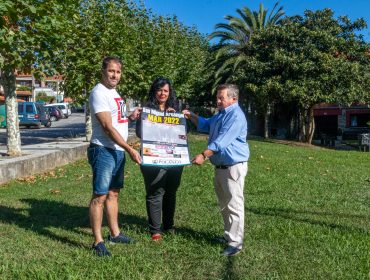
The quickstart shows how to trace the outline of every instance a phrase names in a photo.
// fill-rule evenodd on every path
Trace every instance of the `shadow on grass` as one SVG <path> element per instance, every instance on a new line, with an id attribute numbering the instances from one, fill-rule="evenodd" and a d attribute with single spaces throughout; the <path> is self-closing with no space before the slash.
<path id="1" fill-rule="evenodd" d="M 80 234 L 86 233 L 79 228 L 89 226 L 88 207 L 72 206 L 62 202 L 45 200 L 31 199 L 23 199 L 20 201 L 29 205 L 22 208 L 13 208 L 0 205 L 0 221 L 4 223 L 13 224 L 19 227 L 47 237 L 51 239 L 77 247 L 89 247 L 84 244 L 73 240 L 65 236 L 57 234 L 58 229 L 66 230 Z"/>
<path id="2" fill-rule="evenodd" d="M 62 231 L 59 235 L 57 231 L 64 230 L 81 235 L 93 236 L 80 228 L 90 228 L 89 221 L 88 206 L 84 207 L 70 205 L 60 201 L 32 199 L 23 199 L 20 201 L 28 205 L 20 208 L 14 208 L 0 205 L 0 222 L 15 225 L 23 229 L 35 232 L 35 233 L 66 244 L 76 247 L 90 248 L 91 246 L 74 240 L 68 237 Z M 138 216 L 119 213 L 119 222 L 123 222 L 123 228 L 133 227 L 137 229 L 139 233 L 148 233 L 147 220 Z M 185 238 L 211 242 L 212 235 L 201 232 L 195 231 L 189 228 L 181 227 L 176 229 L 176 233 L 185 237 Z M 103 222 L 103 226 L 106 226 L 106 222 Z"/>
<path id="3" fill-rule="evenodd" d="M 225 266 L 225 268 L 222 275 L 222 279 L 225 280 L 235 280 L 242 279 L 235 270 L 235 258 L 237 257 L 232 256 L 230 257 L 226 257 Z"/>
<path id="4" fill-rule="evenodd" d="M 277 216 L 282 218 L 310 224 L 322 226 L 347 232 L 351 232 L 355 231 L 364 232 L 365 229 L 327 222 L 323 221 L 319 221 L 305 217 L 305 215 L 322 216 L 341 218 L 354 219 L 363 219 L 365 223 L 368 219 L 368 217 L 360 215 L 346 214 L 342 214 L 326 212 L 317 212 L 306 210 L 308 211 L 299 211 L 291 209 L 277 208 L 246 208 L 246 210 L 255 214 L 260 215 L 273 216 Z"/>
<path id="5" fill-rule="evenodd" d="M 196 231 L 190 228 L 184 227 L 176 227 L 176 235 L 179 235 L 187 239 L 192 239 L 197 241 L 198 242 L 203 242 L 203 241 L 207 242 L 211 244 L 215 244 L 212 240 L 215 236 L 210 233 L 208 233 L 200 231 Z M 127 214 L 123 214 L 121 218 L 120 216 L 120 221 L 124 222 L 123 228 L 132 228 L 132 226 L 136 227 L 138 233 L 149 235 L 149 230 L 147 220 L 144 218 Z"/>

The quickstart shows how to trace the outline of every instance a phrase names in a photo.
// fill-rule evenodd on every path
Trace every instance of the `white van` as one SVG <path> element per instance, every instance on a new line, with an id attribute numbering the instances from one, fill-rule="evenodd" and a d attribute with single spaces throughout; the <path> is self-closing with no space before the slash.
<path id="1" fill-rule="evenodd" d="M 62 112 L 63 113 L 65 118 L 68 118 L 71 114 L 71 110 L 69 104 L 70 103 L 52 103 L 50 104 L 44 105 L 45 107 L 54 106 L 58 107 Z"/>

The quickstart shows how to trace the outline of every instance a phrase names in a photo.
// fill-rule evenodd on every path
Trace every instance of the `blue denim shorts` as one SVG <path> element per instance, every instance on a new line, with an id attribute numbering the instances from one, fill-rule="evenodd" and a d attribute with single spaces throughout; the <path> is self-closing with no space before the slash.
<path id="1" fill-rule="evenodd" d="M 93 144 L 91 144 L 87 150 L 88 161 L 92 168 L 93 174 L 93 193 L 99 195 L 108 194 L 109 190 L 114 189 L 119 189 L 123 188 L 124 178 L 125 154 L 123 151 L 116 150 Z"/>

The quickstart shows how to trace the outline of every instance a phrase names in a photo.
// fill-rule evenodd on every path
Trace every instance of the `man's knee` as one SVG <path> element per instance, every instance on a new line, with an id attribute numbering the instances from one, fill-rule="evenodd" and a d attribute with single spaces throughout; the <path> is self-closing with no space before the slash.
<path id="1" fill-rule="evenodd" d="M 100 207 L 98 206 L 103 207 L 104 204 L 107 198 L 107 195 L 96 195 L 94 194 L 90 204 L 91 206 Z"/>
<path id="2" fill-rule="evenodd" d="M 109 192 L 107 196 L 107 200 L 111 200 L 110 201 L 114 200 L 118 200 L 119 196 L 119 194 L 120 190 L 118 189 L 111 189 L 113 190 L 109 190 Z"/>

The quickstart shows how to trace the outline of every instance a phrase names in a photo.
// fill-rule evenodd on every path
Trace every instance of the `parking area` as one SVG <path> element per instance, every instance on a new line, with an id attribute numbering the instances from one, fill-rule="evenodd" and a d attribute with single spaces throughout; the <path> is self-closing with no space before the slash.
<path id="1" fill-rule="evenodd" d="M 85 134 L 85 118 L 84 113 L 74 113 L 67 118 L 52 122 L 51 127 L 44 127 L 38 128 L 34 127 L 28 128 L 20 126 L 20 129 L 22 145 L 27 145 L 44 143 L 58 141 L 67 141 L 72 139 L 70 138 L 83 137 Z M 0 128 L 0 146 L 6 145 L 6 128 Z"/>

